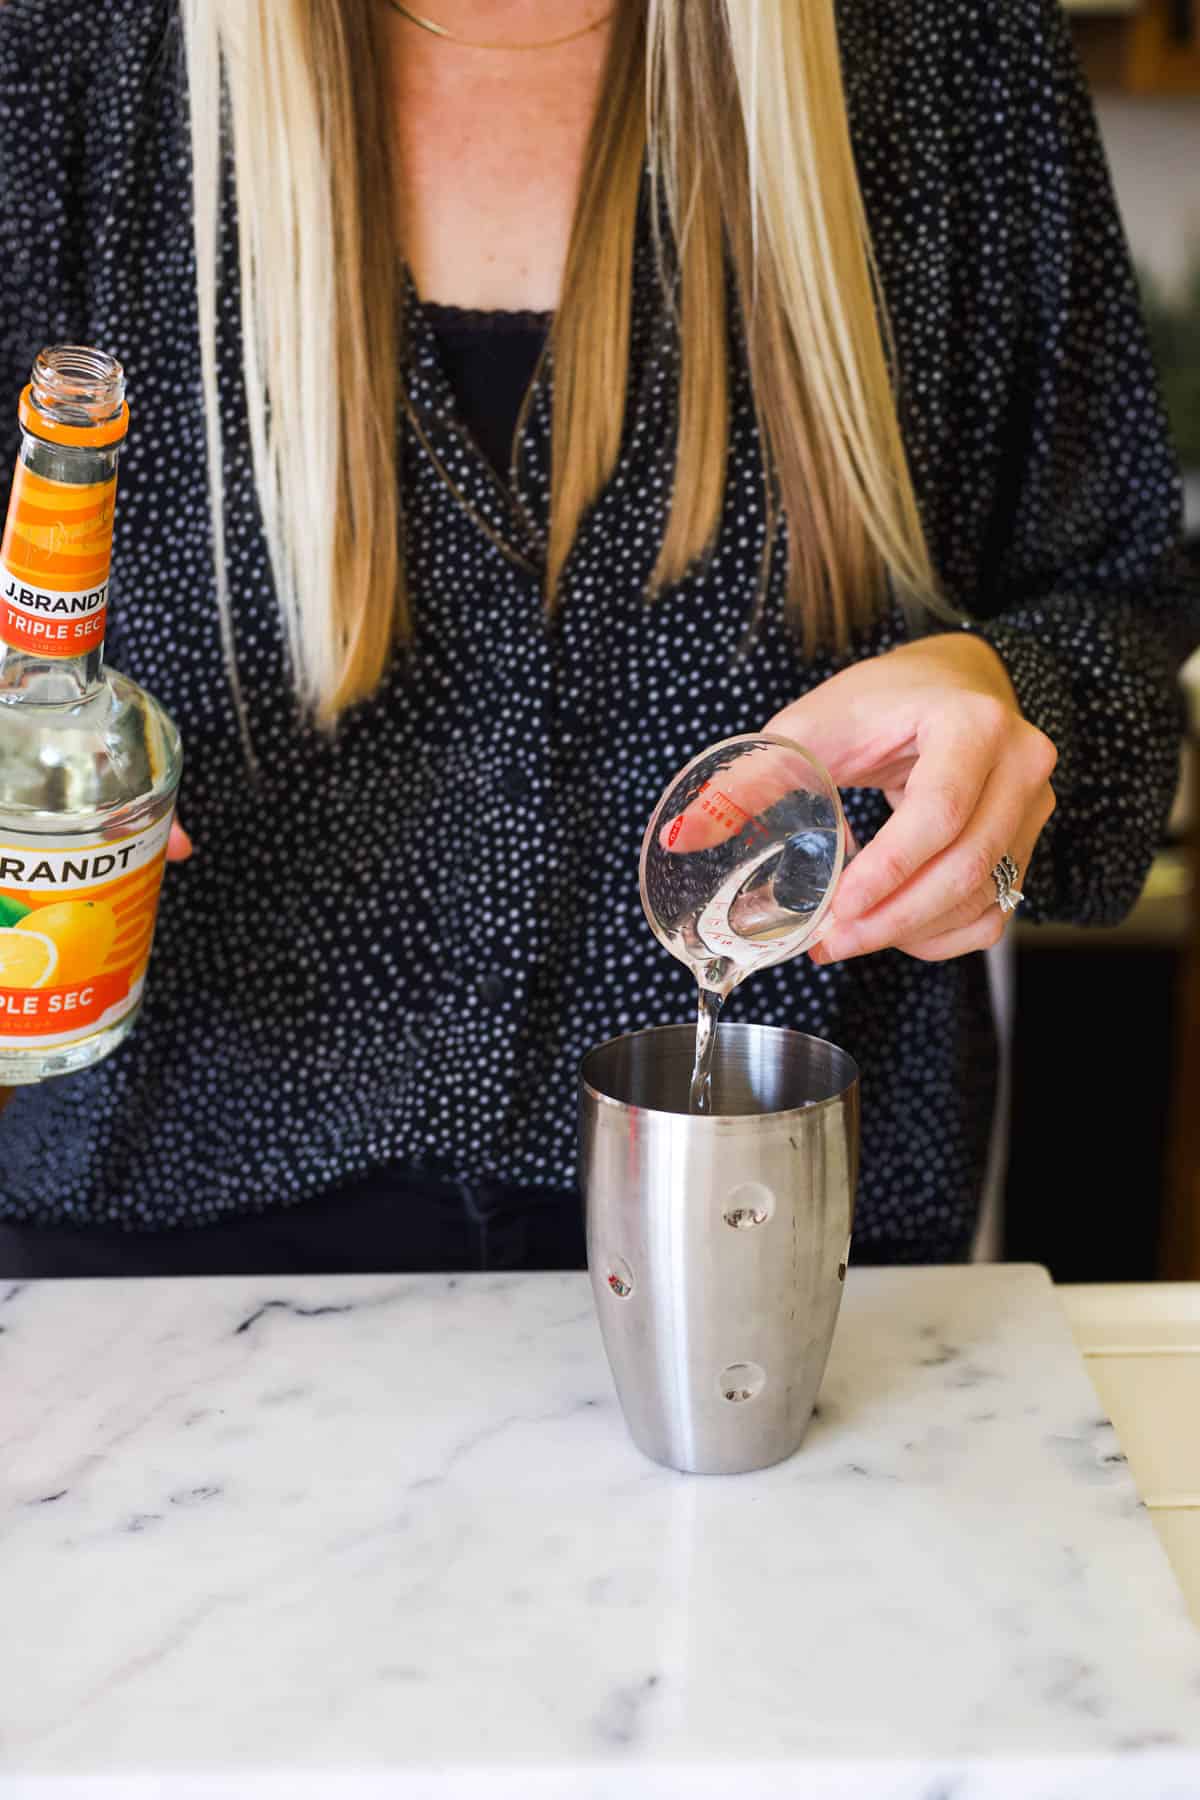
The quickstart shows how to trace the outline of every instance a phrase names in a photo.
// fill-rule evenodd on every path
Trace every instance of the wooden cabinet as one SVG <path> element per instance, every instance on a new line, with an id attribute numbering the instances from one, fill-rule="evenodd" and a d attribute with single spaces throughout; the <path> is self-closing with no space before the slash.
<path id="1" fill-rule="evenodd" d="M 1095 89 L 1145 95 L 1200 96 L 1200 0 L 1108 0 L 1064 0 L 1071 17 L 1074 36 L 1089 77 Z"/>
<path id="2" fill-rule="evenodd" d="M 1191 861 L 1191 885 L 1188 928 L 1178 981 L 1174 1081 L 1169 1123 L 1167 1195 L 1162 1228 L 1160 1272 L 1168 1279 L 1200 1281 L 1200 1040 L 1200 819 L 1193 811 L 1187 852 Z M 1193 701 L 1193 735 L 1189 746 L 1193 762 L 1200 750 L 1195 729 L 1200 719 Z"/>

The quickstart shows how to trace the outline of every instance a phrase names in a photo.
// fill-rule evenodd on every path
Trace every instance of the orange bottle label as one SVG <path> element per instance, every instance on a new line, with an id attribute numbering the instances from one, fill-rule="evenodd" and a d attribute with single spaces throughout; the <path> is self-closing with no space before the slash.
<path id="1" fill-rule="evenodd" d="M 0 555 L 0 640 L 10 646 L 51 660 L 79 657 L 103 642 L 110 570 L 116 483 L 116 474 L 101 483 L 77 485 L 46 480 L 18 462 Z"/>
<path id="2" fill-rule="evenodd" d="M 170 825 L 169 815 L 145 831 L 118 840 L 93 838 L 70 845 L 0 842 L 0 1048 L 38 1048 L 64 1045 L 114 1025 L 139 1002 L 150 953 Z"/>

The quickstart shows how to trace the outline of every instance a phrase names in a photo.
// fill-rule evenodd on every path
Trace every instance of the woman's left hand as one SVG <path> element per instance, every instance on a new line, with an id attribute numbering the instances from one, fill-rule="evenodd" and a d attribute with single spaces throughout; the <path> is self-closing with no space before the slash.
<path id="1" fill-rule="evenodd" d="M 1019 888 L 1056 800 L 1049 780 L 1058 756 L 1049 738 L 1023 718 L 1002 660 L 986 643 L 965 633 L 946 633 L 921 640 L 847 668 L 774 716 L 765 727 L 811 751 L 826 765 L 839 787 L 875 787 L 885 792 L 894 814 L 844 872 L 834 896 L 831 922 L 811 958 L 820 965 L 892 947 L 924 960 L 945 960 L 997 942 L 1006 924 L 991 872 L 1007 853 L 1017 863 Z"/>

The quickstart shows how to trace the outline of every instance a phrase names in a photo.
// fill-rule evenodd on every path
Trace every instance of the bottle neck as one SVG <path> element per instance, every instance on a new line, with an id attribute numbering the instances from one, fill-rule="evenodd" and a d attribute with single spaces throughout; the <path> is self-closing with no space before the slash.
<path id="1" fill-rule="evenodd" d="M 7 521 L 0 547 L 0 700 L 62 705 L 84 698 L 101 686 L 119 441 L 103 445 L 50 443 L 24 423 L 30 409 L 24 407 L 22 434 Z"/>

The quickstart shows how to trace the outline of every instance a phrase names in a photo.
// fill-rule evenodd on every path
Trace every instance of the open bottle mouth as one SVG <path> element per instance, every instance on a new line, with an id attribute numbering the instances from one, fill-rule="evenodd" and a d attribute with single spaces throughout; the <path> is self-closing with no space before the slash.
<path id="1" fill-rule="evenodd" d="M 125 399 L 125 375 L 122 365 L 112 357 L 92 347 L 75 345 L 57 345 L 41 350 L 34 363 L 31 380 L 31 400 L 38 411 L 55 424 L 85 429 L 107 424 L 120 417 Z"/>

